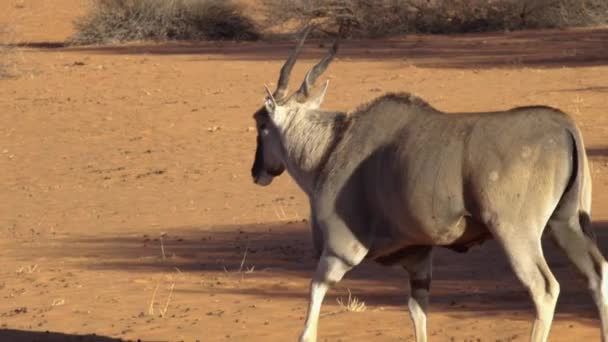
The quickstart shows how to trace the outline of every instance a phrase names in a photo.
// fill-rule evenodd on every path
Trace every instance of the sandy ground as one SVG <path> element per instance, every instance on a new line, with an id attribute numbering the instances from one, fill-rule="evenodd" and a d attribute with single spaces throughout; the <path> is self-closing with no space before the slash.
<path id="1" fill-rule="evenodd" d="M 58 44 L 72 32 L 71 19 L 84 12 L 85 0 L 3 0 L 0 21 L 12 25 L 16 76 L 0 83 L 0 341 L 112 341 L 116 339 L 155 341 L 295 341 L 303 324 L 309 278 L 314 267 L 306 219 L 308 212 L 305 198 L 286 175 L 265 189 L 252 185 L 249 172 L 256 142 L 251 115 L 262 103 L 264 82 L 273 85 L 291 43 L 223 43 L 139 45 L 112 47 L 60 48 Z M 452 111 L 498 110 L 521 105 L 546 104 L 568 111 L 581 126 L 592 162 L 594 223 L 602 250 L 608 253 L 608 29 L 449 36 L 410 36 L 381 41 L 348 42 L 325 75 L 332 80 L 325 108 L 348 110 L 387 91 L 410 91 L 422 97 L 441 110 Z M 463 255 L 441 249 L 436 260 L 429 321 L 430 341 L 527 341 L 533 307 L 494 243 L 490 242 Z M 413 340 L 413 330 L 406 310 L 407 276 L 401 271 L 365 263 L 331 291 L 322 310 L 320 341 L 380 341 Z M 562 288 L 550 341 L 599 341 L 598 319 L 584 284 L 549 241 L 545 252 Z M 296 82 L 324 51 L 320 42 L 310 42 L 292 78 Z M 366 312 L 345 312 L 336 302 L 350 291 L 367 305 Z"/>

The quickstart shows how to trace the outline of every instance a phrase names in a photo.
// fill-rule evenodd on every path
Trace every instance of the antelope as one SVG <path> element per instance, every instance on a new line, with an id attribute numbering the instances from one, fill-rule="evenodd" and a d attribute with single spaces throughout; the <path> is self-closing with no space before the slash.
<path id="1" fill-rule="evenodd" d="M 312 240 L 319 261 L 310 284 L 310 294 L 305 325 L 299 341 L 316 341 L 320 310 L 326 292 L 350 270 L 367 258 L 382 264 L 403 267 L 409 274 L 410 295 L 408 305 L 417 342 L 427 341 L 426 324 L 429 290 L 431 281 L 433 247 L 440 246 L 462 251 L 493 238 L 504 252 L 515 274 L 529 293 L 535 307 L 535 318 L 530 336 L 532 342 L 547 341 L 560 288 L 545 259 L 541 244 L 542 232 L 547 232 L 585 278 L 600 315 L 602 341 L 608 342 L 608 265 L 597 246 L 591 230 L 591 177 L 582 135 L 572 118 L 560 110 L 544 106 L 517 107 L 507 111 L 445 114 L 421 99 L 408 93 L 388 93 L 348 113 L 320 109 L 328 88 L 328 80 L 315 94 L 311 93 L 315 83 L 333 59 L 338 49 L 337 38 L 326 56 L 307 73 L 301 86 L 290 95 L 287 90 L 291 70 L 311 28 L 305 29 L 295 48 L 282 67 L 276 89 L 272 93 L 267 86 L 264 104 L 254 115 L 257 129 L 257 147 L 251 172 L 255 183 L 265 187 L 286 170 L 309 198 Z"/>

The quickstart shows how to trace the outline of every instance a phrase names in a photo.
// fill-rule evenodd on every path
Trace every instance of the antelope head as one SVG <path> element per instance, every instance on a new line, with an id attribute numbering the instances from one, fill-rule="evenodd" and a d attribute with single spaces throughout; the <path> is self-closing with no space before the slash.
<path id="1" fill-rule="evenodd" d="M 338 38 L 334 43 L 324 58 L 315 65 L 306 75 L 300 87 L 289 96 L 287 89 L 291 71 L 302 48 L 305 40 L 312 27 L 307 27 L 303 32 L 297 43 L 295 48 L 282 67 L 276 88 L 273 92 L 265 86 L 266 95 L 263 106 L 253 115 L 257 130 L 257 145 L 254 162 L 251 171 L 254 183 L 263 186 L 269 185 L 274 178 L 282 174 L 285 169 L 284 149 L 280 133 L 281 129 L 289 120 L 293 113 L 305 109 L 316 109 L 320 107 L 326 93 L 328 81 L 316 95 L 310 95 L 316 81 L 325 70 L 333 59 L 338 49 Z"/>

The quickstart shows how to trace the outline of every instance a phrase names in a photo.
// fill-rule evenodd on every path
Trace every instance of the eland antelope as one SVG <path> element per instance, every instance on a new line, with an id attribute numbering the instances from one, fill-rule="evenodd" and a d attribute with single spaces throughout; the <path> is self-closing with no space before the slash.
<path id="1" fill-rule="evenodd" d="M 531 342 L 547 341 L 560 286 L 549 268 L 543 254 L 540 237 L 546 231 L 585 278 L 599 312 L 602 341 L 608 342 L 608 265 L 597 246 L 591 232 L 591 180 L 588 162 L 581 133 L 571 118 L 557 109 L 543 106 L 521 107 L 499 112 L 445 114 L 419 98 L 409 94 L 385 94 L 349 113 L 320 110 L 328 85 L 328 81 L 313 95 L 312 87 L 337 53 L 337 39 L 326 56 L 307 73 L 299 89 L 291 94 L 286 93 L 289 76 L 310 28 L 307 28 L 281 70 L 276 90 L 272 93 L 267 87 L 265 103 L 254 115 L 257 127 L 257 148 L 251 174 L 256 184 L 265 186 L 286 170 L 309 198 L 313 242 L 319 261 L 311 282 L 307 315 L 300 341 L 316 341 L 319 316 L 323 299 L 330 286 L 340 281 L 347 272 L 367 258 L 386 265 L 400 265 L 409 273 L 410 295 L 408 306 L 418 342 L 426 341 L 426 316 L 431 278 L 433 246 L 441 246 L 461 251 L 489 239 L 495 239 L 506 255 L 515 274 L 528 291 L 534 304 L 536 316 L 531 333 Z"/>

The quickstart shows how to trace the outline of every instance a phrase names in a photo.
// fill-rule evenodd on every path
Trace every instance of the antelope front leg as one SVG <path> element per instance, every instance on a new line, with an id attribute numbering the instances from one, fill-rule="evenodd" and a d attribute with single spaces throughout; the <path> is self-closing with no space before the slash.
<path id="1" fill-rule="evenodd" d="M 317 220 L 312 202 L 310 204 L 310 225 L 312 236 L 312 240 L 314 251 L 314 258 L 319 259 L 322 253 L 324 246 L 323 237 L 323 233 Z"/>
<path id="2" fill-rule="evenodd" d="M 404 268 L 408 271 L 410 280 L 410 297 L 408 301 L 408 308 L 414 325 L 416 342 L 426 342 L 427 338 L 426 327 L 428 300 L 430 286 L 432 275 L 432 247 L 421 247 L 415 249 L 404 261 Z"/>
<path id="3" fill-rule="evenodd" d="M 330 256 L 323 252 L 320 258 L 317 268 L 310 285 L 310 298 L 304 330 L 300 338 L 299 342 L 315 342 L 317 339 L 318 324 L 321 306 L 327 290 L 334 284 L 341 280 L 345 273 L 349 271 L 352 267 L 339 258 L 334 256 Z"/>

